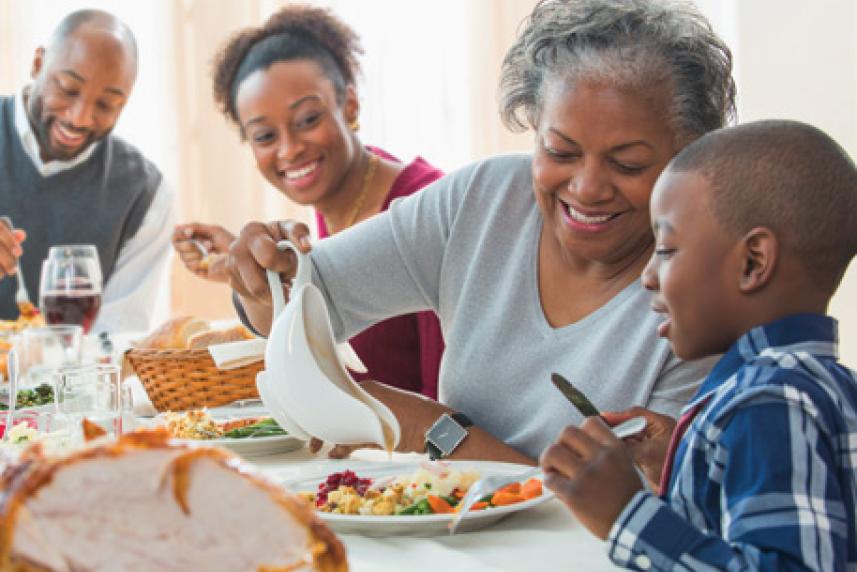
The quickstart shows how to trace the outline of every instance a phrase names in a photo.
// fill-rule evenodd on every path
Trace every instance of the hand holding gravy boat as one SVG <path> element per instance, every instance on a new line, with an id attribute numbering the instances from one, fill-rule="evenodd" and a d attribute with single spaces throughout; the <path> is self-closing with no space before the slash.
<path id="1" fill-rule="evenodd" d="M 400 440 L 400 425 L 390 409 L 361 388 L 348 373 L 346 366 L 358 371 L 366 370 L 348 343 L 336 345 L 323 295 L 311 282 L 311 259 L 288 241 L 281 241 L 276 245 L 279 251 L 292 250 L 297 257 L 297 271 L 291 289 L 290 301 L 286 304 L 278 274 L 268 269 L 267 276 L 273 298 L 273 320 L 265 352 L 265 370 L 257 374 L 257 386 L 262 400 L 276 421 L 293 436 L 305 439 L 313 436 L 328 442 L 343 444 L 374 443 L 391 452 Z"/>

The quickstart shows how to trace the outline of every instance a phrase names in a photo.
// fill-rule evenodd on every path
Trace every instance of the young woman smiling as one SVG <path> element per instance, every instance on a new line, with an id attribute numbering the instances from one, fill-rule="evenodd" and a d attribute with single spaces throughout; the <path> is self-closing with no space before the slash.
<path id="1" fill-rule="evenodd" d="M 379 148 L 364 146 L 358 136 L 359 103 L 355 81 L 360 69 L 357 58 L 362 52 L 357 35 L 327 10 L 303 6 L 288 6 L 275 13 L 263 26 L 245 30 L 230 39 L 215 60 L 214 96 L 226 116 L 239 127 L 242 138 L 248 141 L 261 174 L 287 197 L 300 204 L 314 206 L 321 239 L 385 210 L 393 199 L 410 195 L 443 175 L 420 157 L 407 164 Z M 435 313 L 428 311 L 386 319 L 349 340 L 369 371 L 358 379 L 372 379 L 435 398 L 443 340 Z M 202 242 L 211 253 L 225 253 L 235 237 L 220 226 L 193 223 L 176 227 L 173 243 L 187 268 L 204 278 L 226 282 L 225 256 L 214 258 L 211 264 L 203 263 L 203 256 L 193 241 Z"/>

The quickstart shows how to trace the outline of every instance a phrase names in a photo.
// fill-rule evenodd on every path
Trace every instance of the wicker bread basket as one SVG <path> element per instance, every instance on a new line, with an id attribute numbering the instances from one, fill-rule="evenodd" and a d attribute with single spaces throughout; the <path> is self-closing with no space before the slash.
<path id="1" fill-rule="evenodd" d="M 207 349 L 143 349 L 135 348 L 126 352 L 126 357 L 145 389 L 151 402 L 158 411 L 178 411 L 206 407 L 216 407 L 242 399 L 254 399 L 259 397 L 256 385 L 256 374 L 264 368 L 264 361 L 259 361 L 236 369 L 222 370 L 216 367 Z"/>

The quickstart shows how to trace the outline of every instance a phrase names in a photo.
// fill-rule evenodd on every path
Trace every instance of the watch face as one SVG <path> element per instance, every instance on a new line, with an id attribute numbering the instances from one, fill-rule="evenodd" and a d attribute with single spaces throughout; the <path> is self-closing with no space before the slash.
<path id="1" fill-rule="evenodd" d="M 442 415 L 426 434 L 427 440 L 433 444 L 446 456 L 452 453 L 460 442 L 466 437 L 467 431 L 451 418 L 446 415 Z"/>

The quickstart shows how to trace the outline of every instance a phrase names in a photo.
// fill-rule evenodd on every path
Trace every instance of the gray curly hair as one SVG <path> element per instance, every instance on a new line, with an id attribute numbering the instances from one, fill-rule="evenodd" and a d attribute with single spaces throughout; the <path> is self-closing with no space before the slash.
<path id="1" fill-rule="evenodd" d="M 714 32 L 705 17 L 689 2 L 674 0 L 540 0 L 529 17 L 523 23 L 518 39 L 505 56 L 501 70 L 499 103 L 502 121 L 513 131 L 523 131 L 538 124 L 546 84 L 555 78 L 572 84 L 588 81 L 638 90 L 653 90 L 665 85 L 671 88 L 671 101 L 664 113 L 679 141 L 688 142 L 708 132 L 726 125 L 735 119 L 735 86 L 732 76 L 732 58 L 730 50 Z"/>

